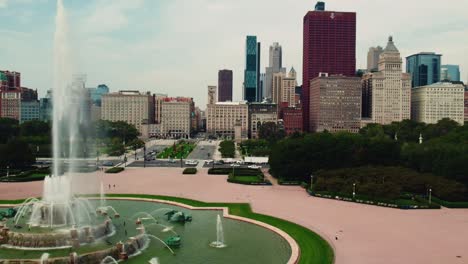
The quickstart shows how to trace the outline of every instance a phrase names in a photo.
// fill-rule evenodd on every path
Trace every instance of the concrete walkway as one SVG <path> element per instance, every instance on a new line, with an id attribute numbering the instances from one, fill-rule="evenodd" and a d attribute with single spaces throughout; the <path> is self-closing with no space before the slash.
<path id="1" fill-rule="evenodd" d="M 414 210 L 403 210 L 379 207 L 311 197 L 299 186 L 249 186 L 226 183 L 226 175 L 208 175 L 206 169 L 202 169 L 195 175 L 182 175 L 182 168 L 133 168 L 118 174 L 98 174 L 98 178 L 83 174 L 79 179 L 83 182 L 75 184 L 86 192 L 98 193 L 97 186 L 93 181 L 102 181 L 105 186 L 117 186 L 105 189 L 108 193 L 153 194 L 184 197 L 209 202 L 249 202 L 255 212 L 276 216 L 300 224 L 320 234 L 331 243 L 335 249 L 337 264 L 455 264 L 468 263 L 468 209 Z M 25 183 L 0 183 L 0 199 L 18 199 L 33 196 L 40 196 L 42 192 L 42 182 L 29 182 Z M 333 239 L 338 235 L 338 240 Z"/>

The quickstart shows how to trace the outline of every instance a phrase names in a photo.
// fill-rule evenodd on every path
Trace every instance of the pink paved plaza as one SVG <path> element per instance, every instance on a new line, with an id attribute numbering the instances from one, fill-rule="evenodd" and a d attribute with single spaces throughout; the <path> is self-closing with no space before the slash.
<path id="1" fill-rule="evenodd" d="M 402 210 L 378 207 L 311 197 L 301 187 L 291 186 L 247 186 L 227 183 L 224 175 L 208 175 L 206 168 L 193 175 L 182 175 L 180 168 L 130 168 L 120 174 L 98 174 L 104 184 L 107 193 L 151 194 L 177 196 L 209 202 L 249 202 L 255 212 L 276 216 L 302 225 L 318 233 L 331 243 L 335 251 L 337 264 L 388 264 L 416 263 L 426 264 L 431 263 L 449 264 L 468 263 L 468 209 L 417 210 Z M 34 196 L 42 196 L 42 182 L 0 184 L 0 199 L 19 199 Z M 97 190 L 94 183 L 88 191 Z"/>

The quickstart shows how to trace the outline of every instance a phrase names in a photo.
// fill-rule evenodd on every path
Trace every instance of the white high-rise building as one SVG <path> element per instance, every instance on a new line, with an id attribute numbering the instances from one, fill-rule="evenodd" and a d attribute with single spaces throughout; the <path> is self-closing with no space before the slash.
<path id="1" fill-rule="evenodd" d="M 275 42 L 271 47 L 270 45 L 269 54 L 269 67 L 266 67 L 265 76 L 265 80 L 263 86 L 264 91 L 263 92 L 264 97 L 267 98 L 271 99 L 273 96 L 273 75 L 276 73 L 286 73 L 286 69 L 282 67 L 282 47 L 278 44 L 280 43 Z"/>
<path id="2" fill-rule="evenodd" d="M 402 72 L 402 59 L 398 50 L 394 45 L 392 37 L 390 35 L 388 43 L 382 54 L 380 55 L 378 67 L 378 72 L 365 74 L 362 81 L 363 89 L 363 108 L 367 108 L 363 112 L 368 112 L 373 123 L 385 124 L 389 124 L 393 122 L 398 122 L 406 119 L 410 119 L 411 95 L 411 78 L 409 74 Z"/>
<path id="3" fill-rule="evenodd" d="M 412 88 L 411 109 L 411 115 L 412 119 L 418 122 L 423 122 L 429 124 L 434 124 L 444 118 L 449 118 L 461 124 L 464 123 L 464 87 L 462 83 L 446 81 L 448 82 L 440 82 L 425 86 Z"/>

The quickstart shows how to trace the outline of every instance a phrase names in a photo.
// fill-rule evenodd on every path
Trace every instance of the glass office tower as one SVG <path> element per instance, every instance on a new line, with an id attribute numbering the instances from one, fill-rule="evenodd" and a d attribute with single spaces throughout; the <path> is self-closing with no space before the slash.
<path id="1" fill-rule="evenodd" d="M 412 80 L 412 87 L 418 87 L 432 84 L 440 81 L 441 75 L 441 55 L 433 52 L 423 52 L 406 57 L 406 72 L 411 74 Z"/>

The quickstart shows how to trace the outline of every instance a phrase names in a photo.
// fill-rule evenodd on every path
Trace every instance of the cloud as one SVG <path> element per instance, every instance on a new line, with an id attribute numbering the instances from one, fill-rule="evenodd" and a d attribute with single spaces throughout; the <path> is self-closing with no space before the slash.
<path id="1" fill-rule="evenodd" d="M 144 4 L 144 0 L 134 0 L 130 1 L 124 0 L 99 0 L 94 3 L 91 7 L 91 14 L 85 19 L 83 23 L 82 30 L 86 33 L 92 33 L 94 34 L 111 32 L 122 28 L 127 26 L 129 21 L 127 14 L 129 11 L 141 8 Z"/>
<path id="2" fill-rule="evenodd" d="M 245 36 L 249 34 L 257 35 L 262 45 L 262 72 L 268 63 L 268 46 L 277 41 L 283 46 L 283 66 L 288 67 L 294 66 L 298 74 L 298 81 L 302 83 L 302 21 L 306 12 L 313 9 L 314 2 L 309 0 L 295 0 L 294 5 L 278 0 L 174 0 L 168 1 L 120 0 L 97 0 L 89 1 L 68 2 L 72 30 L 75 34 L 75 52 L 81 60 L 79 70 L 88 74 L 88 87 L 106 82 L 112 90 L 129 89 L 166 93 L 172 96 L 193 96 L 198 106 L 205 107 L 207 85 L 217 85 L 217 70 L 225 68 L 234 70 L 234 99 L 241 100 L 244 64 Z M 357 68 L 365 67 L 368 47 L 378 45 L 385 46 L 388 35 L 392 35 L 403 57 L 422 51 L 433 51 L 443 54 L 443 63 L 460 64 L 463 78 L 467 78 L 468 62 L 468 28 L 464 27 L 468 22 L 465 12 L 468 8 L 468 1 L 457 1 L 457 5 L 440 5 L 440 0 L 424 0 L 424 13 L 420 10 L 422 1 L 386 0 L 375 1 L 365 0 L 344 1 L 340 0 L 327 0 L 326 10 L 349 11 L 357 12 Z M 45 29 L 36 27 L 34 14 L 23 31 L 31 32 L 34 36 L 26 38 L 19 33 L 11 32 L 7 35 L 9 44 L 0 44 L 0 56 L 4 65 L 17 70 L 26 69 L 23 77 L 28 86 L 41 88 L 41 95 L 50 87 L 50 76 L 29 65 L 43 63 L 50 66 L 52 58 L 40 51 L 51 45 L 53 28 L 52 16 L 48 31 L 44 34 Z M 19 56 L 14 49 L 19 47 L 23 50 Z M 5 45 L 9 54 L 3 55 Z M 35 9 L 24 5 L 22 9 Z M 21 18 L 13 17 L 16 23 Z M 11 6 L 17 1 L 9 1 Z M 0 5 L 7 0 L 0 0 Z"/>

